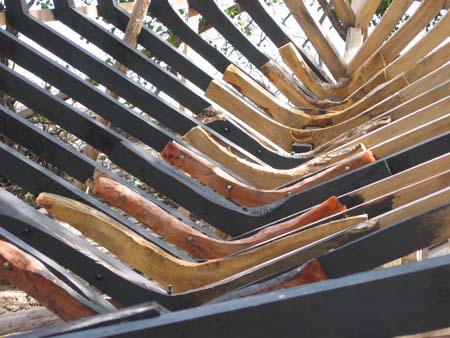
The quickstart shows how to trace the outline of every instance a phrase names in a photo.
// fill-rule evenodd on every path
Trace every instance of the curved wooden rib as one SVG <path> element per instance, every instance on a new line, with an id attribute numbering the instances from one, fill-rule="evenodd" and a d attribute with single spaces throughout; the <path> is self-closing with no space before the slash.
<path id="1" fill-rule="evenodd" d="M 359 28 L 363 31 L 365 36 L 367 35 L 368 26 L 370 21 L 375 13 L 378 7 L 382 0 L 363 1 L 359 0 L 355 0 L 352 4 L 352 7 L 355 14 L 355 28 Z"/>
<path id="2" fill-rule="evenodd" d="M 305 5 L 303 0 L 298 1 L 296 0 L 285 0 L 285 3 L 293 15 L 296 20 L 312 43 L 334 77 L 336 79 L 346 76 L 346 71 L 344 63 L 341 57 L 333 45 L 316 24 Z"/>
<path id="3" fill-rule="evenodd" d="M 317 98 L 324 98 L 345 99 L 368 82 L 376 75 L 393 62 L 398 55 L 407 45 L 439 12 L 442 7 L 443 1 L 439 0 L 435 2 L 431 0 L 422 3 L 418 11 L 387 41 L 380 48 L 376 53 L 364 60 L 364 64 L 350 73 L 348 78 L 342 79 L 333 85 L 320 81 L 317 77 L 313 75 L 308 67 L 303 61 L 300 56 L 289 44 L 281 48 L 280 51 L 284 61 L 296 74 L 300 79 Z M 407 69 L 403 68 L 402 71 L 412 68 L 417 62 L 437 45 L 433 38 L 423 38 L 416 44 L 414 52 L 410 51 L 407 52 L 401 57 Z M 381 81 L 380 77 L 377 81 Z"/>
<path id="4" fill-rule="evenodd" d="M 0 240 L 0 264 L 2 267 L 0 270 L 0 277 L 14 285 L 34 298 L 49 310 L 64 320 L 68 321 L 94 315 L 96 313 L 71 294 L 70 289 L 54 276 L 40 261 L 7 242 Z"/>
<path id="5" fill-rule="evenodd" d="M 75 201 L 57 196 L 53 196 L 49 201 L 45 196 L 50 197 L 46 194 L 38 200 L 39 204 L 46 208 L 52 215 L 72 225 L 84 234 L 103 246 L 122 259 L 165 287 L 172 286 L 174 292 L 186 291 L 219 281 L 249 268 L 335 233 L 352 227 L 366 220 L 368 216 L 357 216 L 325 224 L 279 240 L 239 255 L 221 259 L 212 260 L 202 263 L 193 263 L 180 260 L 175 258 L 97 210 Z M 366 229 L 370 232 L 374 229 Z"/>
<path id="6" fill-rule="evenodd" d="M 260 166 L 237 156 L 214 140 L 210 135 L 200 128 L 192 128 L 183 138 L 186 142 L 196 148 L 209 157 L 256 187 L 260 189 L 274 189 L 304 175 L 312 173 L 317 170 L 324 169 L 340 161 L 365 150 L 363 145 L 352 147 L 341 153 L 328 152 L 328 156 L 315 158 L 295 168 L 287 170 L 277 170 Z"/>
<path id="7" fill-rule="evenodd" d="M 414 116 L 404 122 L 400 123 L 401 128 L 397 130 L 395 122 L 373 132 L 358 139 L 352 142 L 361 142 L 367 137 L 372 138 L 371 134 L 376 133 L 381 130 L 389 138 L 374 146 L 371 150 L 377 149 L 374 153 L 376 158 L 381 158 L 387 156 L 425 140 L 438 135 L 445 133 L 449 128 L 446 116 L 410 131 L 408 128 L 417 126 L 413 121 L 421 121 L 426 118 L 426 111 L 434 112 L 432 116 L 439 116 L 443 108 L 444 114 L 448 114 L 448 103 L 439 102 L 434 105 L 420 111 Z M 267 170 L 263 171 L 260 168 L 249 162 L 239 158 L 227 150 L 216 143 L 211 137 L 201 130 L 195 130 L 195 137 L 193 133 L 186 138 L 187 142 L 191 144 L 217 162 L 234 172 L 241 177 L 256 185 L 257 184 L 268 186 L 268 180 L 260 179 L 261 172 L 267 173 Z M 273 176 L 273 170 L 270 176 L 266 174 L 264 178 Z M 417 135 L 416 141 L 411 135 Z M 440 125 L 438 121 L 442 121 Z M 386 133 L 389 129 L 390 133 Z"/>
<path id="8" fill-rule="evenodd" d="M 316 221 L 346 210 L 345 206 L 334 196 L 304 213 L 287 221 L 267 227 L 251 236 L 243 239 L 230 241 L 214 239 L 205 235 L 180 221 L 143 197 L 123 185 L 105 177 L 98 177 L 93 187 L 93 193 L 107 202 L 131 215 L 170 242 L 189 253 L 193 257 L 203 259 L 221 258 L 243 250 L 278 236 L 303 227 Z"/>
<path id="9" fill-rule="evenodd" d="M 334 118 L 334 125 L 330 127 L 313 130 L 303 130 L 293 132 L 293 137 L 299 142 L 310 143 L 317 146 L 329 141 L 351 128 L 356 127 L 360 122 L 368 120 L 369 116 L 372 118 L 400 106 L 404 103 L 414 99 L 423 93 L 433 89 L 448 81 L 450 77 L 450 65 L 447 64 L 435 70 L 430 74 L 419 79 L 417 78 L 424 73 L 423 67 L 418 67 L 416 70 L 401 74 L 395 79 L 375 92 L 367 101 L 372 101 L 373 105 L 365 109 L 358 104 L 335 115 Z M 447 44 L 434 53 L 429 57 L 422 60 L 420 64 L 424 64 L 427 69 L 438 67 L 440 63 L 446 60 L 440 57 L 449 53 L 450 49 L 450 44 Z M 394 92 L 399 86 L 403 87 L 393 95 L 377 104 L 376 96 L 385 96 L 387 92 Z"/>
<path id="10" fill-rule="evenodd" d="M 255 207 L 274 202 L 287 197 L 291 195 L 305 190 L 321 183 L 375 161 L 375 159 L 370 152 L 365 152 L 343 161 L 336 165 L 319 173 L 309 177 L 291 186 L 276 190 L 263 190 L 254 188 L 241 182 L 207 160 L 175 142 L 170 142 L 161 153 L 161 157 L 165 159 L 168 163 L 177 167 L 223 196 L 240 205 L 251 207 Z"/>

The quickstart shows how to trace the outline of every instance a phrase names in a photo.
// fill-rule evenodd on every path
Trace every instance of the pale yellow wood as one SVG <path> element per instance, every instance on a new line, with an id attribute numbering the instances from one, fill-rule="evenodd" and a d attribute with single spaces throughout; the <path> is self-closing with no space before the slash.
<path id="1" fill-rule="evenodd" d="M 308 38 L 314 46 L 317 51 L 330 71 L 336 79 L 346 76 L 346 70 L 340 54 L 318 26 L 310 14 L 303 0 L 285 0 L 285 3 L 298 23 L 302 28 Z"/>
<path id="2" fill-rule="evenodd" d="M 378 25 L 374 29 L 372 32 L 363 43 L 362 47 L 357 51 L 355 56 L 347 64 L 347 74 L 352 74 L 365 62 L 370 58 L 389 36 L 401 18 L 414 0 L 394 0 L 389 6 Z"/>
<path id="3" fill-rule="evenodd" d="M 190 130 L 183 138 L 188 143 L 212 159 L 252 184 L 257 188 L 266 189 L 273 189 L 300 177 L 331 165 L 339 161 L 364 151 L 365 146 L 359 145 L 353 147 L 347 148 L 341 153 L 328 152 L 325 156 L 320 156 L 295 168 L 287 170 L 278 170 L 261 166 L 248 161 L 237 156 L 214 140 L 211 136 L 202 129 L 197 127 Z"/>
<path id="4" fill-rule="evenodd" d="M 445 4 L 445 0 L 425 0 L 409 20 L 381 47 L 379 51 L 388 63 L 395 59 L 408 43 L 414 39 L 422 30 L 440 11 Z"/>
<path id="5" fill-rule="evenodd" d="M 166 288 L 171 284 L 173 292 L 180 292 L 187 291 L 216 282 L 264 262 L 282 255 L 340 231 L 350 228 L 368 219 L 366 215 L 358 216 L 332 222 L 283 238 L 242 254 L 226 258 L 211 260 L 201 263 L 193 263 L 176 258 L 145 239 L 111 218 L 91 207 L 63 197 L 44 193 L 39 196 L 38 202 L 45 206 L 45 200 L 46 196 L 53 198 L 52 205 L 49 209 L 49 213 L 55 217 L 73 226 L 83 234 L 98 243 Z"/>
<path id="6" fill-rule="evenodd" d="M 411 70 L 413 67 L 412 72 L 418 73 L 419 78 L 427 74 L 417 72 L 421 69 L 417 69 L 416 64 L 424 57 L 425 57 L 442 43 L 447 40 L 450 35 L 450 14 L 448 11 L 425 37 L 412 47 L 400 57 L 390 64 L 388 66 L 385 70 L 386 76 L 387 79 L 391 79 L 403 72 Z M 441 65 L 443 60 L 449 60 L 450 48 L 449 49 L 450 42 L 446 42 L 444 46 L 440 47 L 441 53 L 437 60 L 433 60 L 433 62 L 440 62 Z M 428 68 L 424 68 L 425 71 L 429 72 Z M 412 73 L 407 76 L 412 77 Z"/>
<path id="7" fill-rule="evenodd" d="M 273 120 L 248 104 L 244 99 L 236 95 L 229 89 L 216 80 L 212 80 L 205 91 L 205 95 L 226 110 L 248 125 L 286 151 L 290 152 L 292 149 L 292 144 L 294 141 L 291 135 L 292 129 L 285 126 Z"/>
<path id="8" fill-rule="evenodd" d="M 345 49 L 344 56 L 344 61 L 346 65 L 353 57 L 361 47 L 364 40 L 363 30 L 361 28 L 353 27 L 349 27 L 347 30 Z"/>
<path id="9" fill-rule="evenodd" d="M 309 125 L 325 125 L 329 123 L 326 118 L 326 116 L 316 115 L 311 115 L 307 112 L 311 111 L 294 108 L 291 106 L 280 101 L 244 72 L 232 63 L 226 70 L 223 75 L 223 79 L 234 86 L 245 96 L 251 100 L 264 111 L 272 117 L 276 121 L 288 127 L 299 129 Z"/>
<path id="10" fill-rule="evenodd" d="M 389 99 L 389 100 L 395 107 L 386 111 L 385 105 L 381 104 L 374 107 L 346 121 L 332 127 L 323 129 L 311 136 L 311 143 L 317 143 L 326 142 L 318 148 L 325 146 L 329 143 L 334 141 L 334 139 L 346 131 L 350 130 L 370 121 L 375 118 L 381 118 L 389 116 L 393 122 L 394 121 L 425 107 L 437 102 L 448 96 L 450 92 L 450 81 L 447 82 L 422 93 L 421 95 L 413 98 L 405 102 L 397 95 Z M 329 139 L 331 141 L 324 142 Z"/>
<path id="11" fill-rule="evenodd" d="M 401 336 L 395 338 L 446 338 L 450 337 L 450 328 L 444 328 L 446 329 L 441 329 L 422 333 L 410 335 Z"/>
<path id="12" fill-rule="evenodd" d="M 338 16 L 341 20 L 345 28 L 352 26 L 354 26 L 355 20 L 355 15 L 352 9 L 350 4 L 345 0 L 332 0 L 333 6 Z"/>
<path id="13" fill-rule="evenodd" d="M 425 141 L 437 136 L 444 134 L 450 130 L 450 114 L 443 117 L 411 130 L 396 137 L 388 140 L 371 148 L 372 151 L 376 158 L 382 158 L 406 148 Z"/>
<path id="14" fill-rule="evenodd" d="M 360 137 L 344 145 L 346 147 L 355 144 L 362 143 L 369 149 L 375 145 L 380 144 L 389 139 L 408 132 L 410 130 L 445 116 L 450 113 L 450 96 L 442 100 L 408 115 L 397 120 L 385 126 Z"/>
<path id="15" fill-rule="evenodd" d="M 269 60 L 269 61 L 260 67 L 260 70 L 284 96 L 296 106 L 303 107 L 313 107 L 310 101 L 304 92 L 300 88 L 297 84 L 292 76 L 285 71 L 279 64 L 274 62 L 273 60 Z"/>
<path id="16" fill-rule="evenodd" d="M 312 72 L 308 68 L 301 60 L 300 55 L 288 45 L 283 47 L 280 51 L 284 62 L 292 69 L 297 71 L 295 73 L 304 84 L 319 98 L 334 98 L 345 99 L 357 90 L 362 87 L 391 63 L 412 39 L 416 37 L 429 21 L 433 19 L 439 12 L 443 4 L 443 0 L 434 1 L 428 0 L 422 3 L 418 11 L 375 53 L 371 57 L 364 59 L 365 63 L 360 67 L 351 72 L 351 74 L 347 79 L 343 79 L 334 85 L 327 84 L 315 77 L 311 77 Z M 409 57 L 404 56 L 403 62 L 409 65 L 414 65 L 415 62 L 426 54 L 429 49 L 416 47 L 420 54 L 406 53 Z M 424 45 L 429 45 L 435 42 L 422 39 L 421 42 L 428 41 Z"/>
<path id="17" fill-rule="evenodd" d="M 450 42 L 432 54 L 421 60 L 417 65 L 408 72 L 399 75 L 384 86 L 371 93 L 365 100 L 360 101 L 356 104 L 340 112 L 327 114 L 332 120 L 333 126 L 321 129 L 296 131 L 292 135 L 299 141 L 313 144 L 315 146 L 321 145 L 331 140 L 347 130 L 356 127 L 359 122 L 366 121 L 370 117 L 372 118 L 396 107 L 446 82 L 450 77 L 450 67 L 449 63 L 437 69 L 435 68 L 446 63 L 449 59 Z M 422 74 L 426 76 L 419 79 Z"/>

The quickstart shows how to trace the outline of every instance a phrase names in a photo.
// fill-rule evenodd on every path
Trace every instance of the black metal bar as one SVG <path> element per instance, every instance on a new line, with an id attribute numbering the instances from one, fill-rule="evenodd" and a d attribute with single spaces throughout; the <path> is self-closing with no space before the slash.
<path id="1" fill-rule="evenodd" d="M 223 337 L 278 337 L 298 337 L 299 333 L 308 337 L 384 337 L 411 334 L 447 327 L 450 323 L 448 312 L 450 308 L 450 255 L 389 269 L 373 271 L 303 287 L 206 306 L 129 324 L 119 324 L 64 336 L 70 338 L 81 337 L 85 338 L 104 337 L 134 337 L 149 336 L 157 338 L 213 336 L 218 338 Z"/>
<path id="2" fill-rule="evenodd" d="M 169 65 L 176 71 L 203 90 L 206 90 L 213 78 L 204 71 L 203 69 L 196 65 L 171 44 L 166 41 L 146 27 L 144 26 L 138 38 L 138 43 L 148 50 L 155 56 Z M 110 23 L 122 31 L 125 31 L 129 21 L 130 16 L 124 9 L 120 7 L 118 1 L 110 0 L 100 0 L 98 3 L 99 14 Z"/>
<path id="3" fill-rule="evenodd" d="M 150 14 L 155 17 L 174 33 L 177 37 L 190 46 L 206 60 L 223 74 L 232 63 L 223 54 L 205 41 L 194 32 L 166 0 L 152 0 L 149 10 Z"/>
<path id="4" fill-rule="evenodd" d="M 324 74 L 323 70 L 314 62 L 309 53 L 295 43 L 293 40 L 268 12 L 265 3 L 260 0 L 237 0 L 237 3 L 245 9 L 245 10 L 275 45 L 279 48 L 291 42 L 294 44 L 304 60 L 307 64 L 320 79 L 327 82 L 330 80 Z"/>
<path id="5" fill-rule="evenodd" d="M 403 220 L 398 223 L 379 230 L 329 252 L 317 258 L 328 279 L 341 277 L 373 269 L 399 258 L 403 257 L 412 252 L 428 247 L 445 238 L 442 234 L 449 233 L 446 229 L 449 225 L 448 215 L 450 210 L 450 203 L 445 203 L 440 206 Z M 215 302 L 239 298 L 254 294 L 269 287 L 275 286 L 291 277 L 298 276 L 298 268 L 284 273 L 266 277 L 262 281 L 224 295 L 216 299 Z"/>
<path id="6" fill-rule="evenodd" d="M 215 234 L 201 227 L 183 215 L 152 196 L 132 186 L 126 181 L 90 159 L 76 151 L 62 142 L 51 136 L 16 114 L 0 106 L 0 132 L 11 139 L 26 147 L 42 158 L 63 170 L 76 179 L 83 182 L 92 177 L 94 170 L 113 178 L 153 202 L 163 210 L 170 213 L 174 216 L 209 236 L 217 238 Z M 58 188 L 54 191 L 43 189 L 51 189 L 52 185 L 41 185 L 32 181 L 42 182 L 27 173 L 26 167 L 21 173 L 14 169 L 14 165 L 8 173 L 6 164 L 2 170 L 3 175 L 23 186 L 28 182 L 27 189 L 34 194 L 38 194 L 43 191 L 52 192 L 72 198 L 92 206 L 102 211 L 106 214 L 175 256 L 188 260 L 193 261 L 191 257 L 156 237 L 140 227 L 135 225 L 127 219 L 65 181 L 60 181 L 65 188 Z M 20 166 L 16 162 L 15 166 Z"/>
<path id="7" fill-rule="evenodd" d="M 205 19 L 216 28 L 216 30 L 236 48 L 253 64 L 258 68 L 269 62 L 270 58 L 252 44 L 239 29 L 237 29 L 227 15 L 225 15 L 215 2 L 211 0 L 189 0 L 189 4 Z"/>
<path id="8" fill-rule="evenodd" d="M 281 156 L 271 151 L 245 132 L 240 126 L 231 120 L 224 121 L 220 124 L 214 123 L 210 124 L 211 128 L 198 122 L 198 121 L 166 103 L 148 91 L 102 61 L 92 56 L 80 48 L 61 34 L 41 23 L 33 17 L 23 12 L 28 10 L 24 1 L 13 1 L 7 0 L 8 10 L 8 22 L 20 31 L 68 62 L 77 67 L 85 73 L 131 102 L 148 114 L 152 115 L 171 129 L 181 134 L 185 133 L 198 124 L 222 142 L 228 144 L 246 157 L 258 163 L 262 160 L 275 167 L 289 168 L 302 163 L 301 159 Z"/>

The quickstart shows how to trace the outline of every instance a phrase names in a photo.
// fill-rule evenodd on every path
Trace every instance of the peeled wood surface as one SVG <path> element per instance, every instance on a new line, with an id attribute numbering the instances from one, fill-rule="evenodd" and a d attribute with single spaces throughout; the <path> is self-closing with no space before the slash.
<path id="1" fill-rule="evenodd" d="M 261 294 L 278 290 L 304 285 L 321 281 L 328 279 L 328 277 L 326 273 L 323 269 L 320 263 L 317 259 L 313 259 L 296 269 L 284 275 L 278 277 L 271 280 L 266 283 L 266 287 L 259 290 L 252 294 Z"/>
<path id="2" fill-rule="evenodd" d="M 14 285 L 34 298 L 51 311 L 64 320 L 74 320 L 93 315 L 96 313 L 87 307 L 69 293 L 58 279 L 41 263 L 38 260 L 9 243 L 0 240 L 0 277 Z"/>
<path id="3" fill-rule="evenodd" d="M 302 107 L 315 107 L 310 102 L 305 94 L 295 81 L 292 76 L 288 76 L 288 75 L 284 69 L 282 69 L 280 65 L 271 60 L 260 67 L 261 72 L 272 82 L 274 86 L 278 88 L 294 105 Z"/>
<path id="4" fill-rule="evenodd" d="M 195 258 L 207 259 L 220 258 L 230 255 L 275 237 L 303 227 L 309 224 L 340 212 L 347 209 L 334 196 L 304 213 L 287 221 L 270 226 L 261 230 L 249 237 L 233 241 L 217 240 L 207 236 L 180 221 L 130 189 L 117 182 L 105 177 L 97 178 L 93 187 L 93 193 L 114 206 L 122 210 L 157 233 L 165 239 L 187 252 Z"/>
<path id="5" fill-rule="evenodd" d="M 42 195 L 38 199 L 38 203 L 44 207 L 54 216 L 72 225 L 85 235 L 98 243 L 166 288 L 171 284 L 174 292 L 181 292 L 186 291 L 220 281 L 225 278 L 284 254 L 322 238 L 351 227 L 367 219 L 367 216 L 356 216 L 318 226 L 284 238 L 239 255 L 221 259 L 210 260 L 203 263 L 193 263 L 180 260 L 168 254 L 107 216 L 90 207 L 69 199 L 49 194 Z"/>
<path id="6" fill-rule="evenodd" d="M 62 322 L 62 320 L 57 316 L 44 307 L 37 307 L 32 309 L 7 314 L 0 316 L 0 335 L 6 335 L 18 333 L 38 329 Z"/>
<path id="7" fill-rule="evenodd" d="M 295 184 L 285 188 L 274 190 L 264 190 L 254 188 L 236 179 L 204 158 L 175 142 L 169 142 L 160 155 L 169 163 L 182 170 L 205 185 L 209 187 L 221 195 L 240 205 L 252 207 L 259 206 L 274 202 L 305 190 L 326 181 L 339 176 L 375 161 L 375 159 L 370 152 L 359 154 L 316 174 L 309 177 Z"/>
<path id="8" fill-rule="evenodd" d="M 261 189 L 273 189 L 290 182 L 305 175 L 330 166 L 353 155 L 365 150 L 364 145 L 348 148 L 345 151 L 336 153 L 332 152 L 317 157 L 295 168 L 287 170 L 281 170 L 269 169 L 255 164 L 240 158 L 218 143 L 208 134 L 200 128 L 192 128 L 183 138 L 185 141 L 199 150 L 215 161 L 257 187 Z"/>

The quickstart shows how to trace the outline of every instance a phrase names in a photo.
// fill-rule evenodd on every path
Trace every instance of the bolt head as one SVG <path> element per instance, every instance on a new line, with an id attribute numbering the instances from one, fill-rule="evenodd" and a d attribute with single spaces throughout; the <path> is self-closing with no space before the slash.
<path id="1" fill-rule="evenodd" d="M 344 169 L 347 173 L 350 169 L 350 166 L 345 166 Z"/>
<path id="2" fill-rule="evenodd" d="M 183 160 L 185 157 L 184 153 L 183 155 L 182 153 L 179 157 L 180 160 Z"/>

